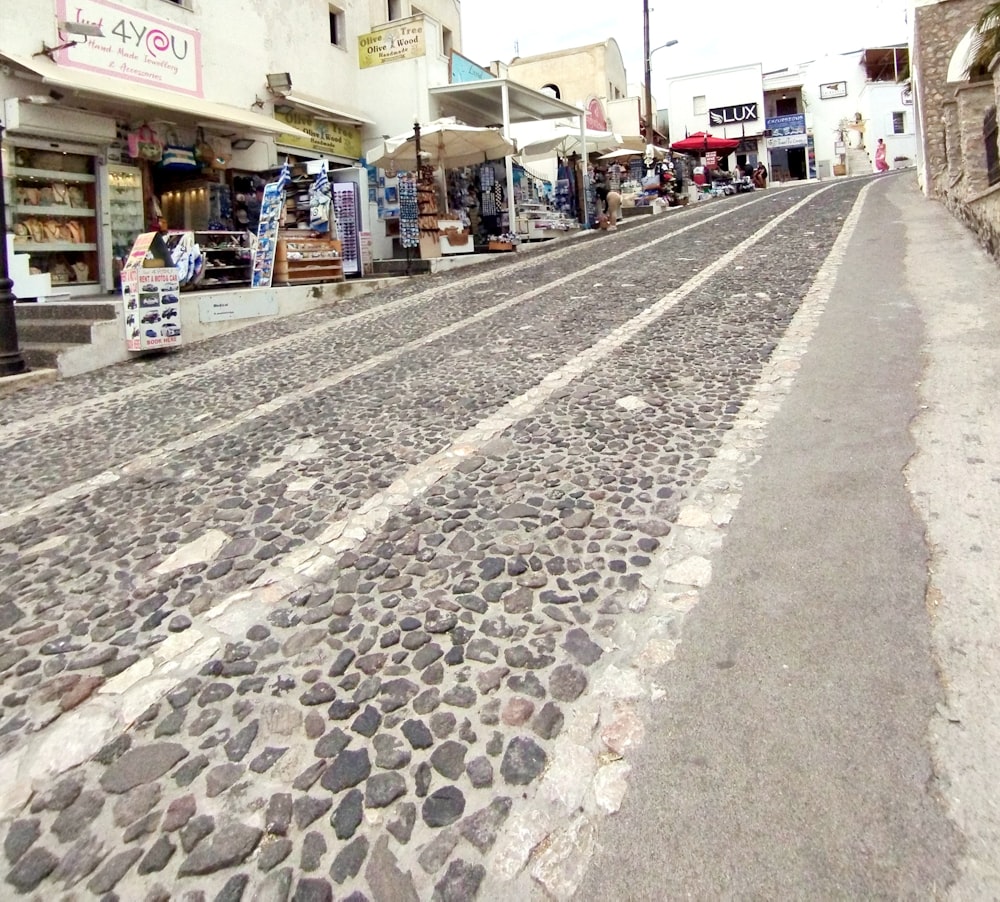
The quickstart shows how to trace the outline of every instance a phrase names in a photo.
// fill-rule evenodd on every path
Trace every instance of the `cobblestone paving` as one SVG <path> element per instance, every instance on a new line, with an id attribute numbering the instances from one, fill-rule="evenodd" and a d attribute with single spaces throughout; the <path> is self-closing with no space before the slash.
<path id="1" fill-rule="evenodd" d="M 111 899 L 472 899 L 489 873 L 515 875 L 543 835 L 523 847 L 525 800 L 564 769 L 585 703 L 600 695 L 644 621 L 653 588 L 675 562 L 668 552 L 685 501 L 704 488 L 713 464 L 856 201 L 859 183 L 751 196 L 509 263 L 408 286 L 208 344 L 184 361 L 163 357 L 142 378 L 178 378 L 147 387 L 121 370 L 28 395 L 4 411 L 14 441 L 0 437 L 19 481 L 4 490 L 4 506 L 43 502 L 0 531 L 0 744 L 7 885 L 17 893 Z M 638 727 L 613 713 L 602 719 L 598 807 L 612 811 L 625 786 L 625 753 Z M 676 576 L 665 642 L 678 640 L 687 587 L 700 584 L 698 573 Z M 54 490 L 106 470 L 116 480 L 44 506 Z M 68 409 L 35 433 L 27 422 L 69 399 L 92 405 L 82 419 Z M 535 870 L 534 878 L 558 895 L 560 880 Z M 227 360 L 250 344 L 261 353 Z M 234 417 L 267 404 L 266 416 Z"/>

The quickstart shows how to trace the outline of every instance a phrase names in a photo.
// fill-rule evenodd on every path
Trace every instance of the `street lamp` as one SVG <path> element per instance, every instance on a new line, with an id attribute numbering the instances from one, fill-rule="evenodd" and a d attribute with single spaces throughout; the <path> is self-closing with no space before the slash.
<path id="1" fill-rule="evenodd" d="M 0 123 L 0 378 L 25 373 L 28 368 L 20 352 L 16 324 L 14 303 L 15 297 L 12 291 L 13 283 L 9 276 L 4 177 L 2 161 L 3 153 L 2 143 L 4 126 Z"/>
<path id="2" fill-rule="evenodd" d="M 646 141 L 647 145 L 653 145 L 653 124 L 651 82 L 651 55 L 656 50 L 675 45 L 677 40 L 671 40 L 666 43 L 650 50 L 649 19 L 649 0 L 643 0 L 643 7 L 645 86 L 645 119 Z"/>

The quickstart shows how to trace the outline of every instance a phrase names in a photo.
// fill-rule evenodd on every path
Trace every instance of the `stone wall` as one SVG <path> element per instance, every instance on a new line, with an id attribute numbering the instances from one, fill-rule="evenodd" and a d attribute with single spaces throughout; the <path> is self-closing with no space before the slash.
<path id="1" fill-rule="evenodd" d="M 975 23 L 983 6 L 976 0 L 945 0 L 934 5 L 918 7 L 915 11 L 913 58 L 916 72 L 917 107 L 921 112 L 922 141 L 927 194 L 941 200 L 951 212 L 973 232 L 987 251 L 1000 263 L 1000 184 L 989 186 L 983 137 L 983 121 L 986 110 L 993 104 L 1000 105 L 1000 57 L 994 60 L 991 70 L 992 81 L 975 82 L 947 82 L 948 67 L 958 42 Z"/>
<path id="2" fill-rule="evenodd" d="M 954 90 L 961 83 L 947 82 L 949 64 L 957 44 L 975 22 L 982 9 L 981 0 L 943 0 L 935 4 L 917 7 L 914 11 L 914 45 L 912 49 L 913 65 L 917 75 L 916 81 L 917 105 L 921 112 L 925 164 L 929 180 L 927 190 L 930 195 L 937 195 L 948 179 L 948 163 L 946 153 L 944 130 L 940 127 L 945 115 L 945 104 L 955 100 Z"/>

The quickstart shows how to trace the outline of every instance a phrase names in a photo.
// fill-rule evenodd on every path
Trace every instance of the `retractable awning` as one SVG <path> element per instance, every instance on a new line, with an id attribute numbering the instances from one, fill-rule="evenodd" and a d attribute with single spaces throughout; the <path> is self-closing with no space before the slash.
<path id="1" fill-rule="evenodd" d="M 281 96 L 281 101 L 314 114 L 318 118 L 325 119 L 338 123 L 357 126 L 374 124 L 373 120 L 356 111 L 331 106 L 325 99 L 297 91 L 292 91 Z"/>
<path id="2" fill-rule="evenodd" d="M 563 101 L 508 79 L 486 79 L 478 81 L 458 83 L 430 88 L 428 94 L 437 101 L 440 116 L 454 116 L 467 124 L 482 127 L 507 127 L 511 124 L 540 121 L 585 115 L 584 111 Z M 507 111 L 505 116 L 505 93 L 507 98 Z"/>
<path id="3" fill-rule="evenodd" d="M 149 118 L 159 116 L 164 111 L 180 114 L 195 120 L 200 125 L 237 127 L 270 134 L 293 134 L 300 137 L 308 137 L 305 133 L 273 118 L 244 109 L 108 77 L 82 70 L 58 65 L 42 55 L 26 59 L 0 50 L 0 56 L 25 72 L 40 77 L 43 83 L 60 89 L 65 92 L 95 98 L 102 107 L 133 110 Z"/>

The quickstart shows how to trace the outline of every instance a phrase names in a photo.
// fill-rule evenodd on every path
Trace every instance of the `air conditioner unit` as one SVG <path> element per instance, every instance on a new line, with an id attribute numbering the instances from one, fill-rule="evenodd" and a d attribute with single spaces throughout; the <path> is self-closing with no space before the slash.
<path id="1" fill-rule="evenodd" d="M 117 135 L 116 126 L 113 118 L 63 108 L 53 103 L 39 104 L 27 101 L 23 98 L 9 98 L 4 101 L 5 130 L 13 136 L 26 135 L 69 141 L 77 141 L 105 145 L 115 141 Z"/>

